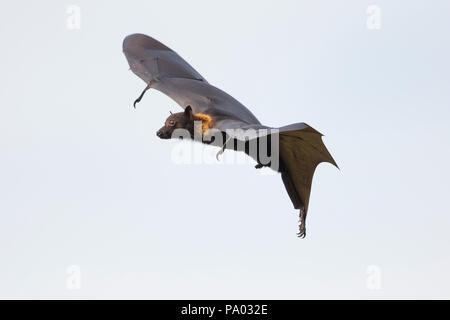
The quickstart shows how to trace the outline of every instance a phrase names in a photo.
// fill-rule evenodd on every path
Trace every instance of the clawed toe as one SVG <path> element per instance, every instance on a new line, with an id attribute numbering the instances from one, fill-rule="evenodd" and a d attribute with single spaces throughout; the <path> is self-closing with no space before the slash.
<path id="1" fill-rule="evenodd" d="M 299 221 L 300 223 L 299 228 L 299 232 L 297 235 L 298 237 L 302 239 L 306 237 L 306 212 L 304 208 L 301 208 L 300 211 Z"/>
<path id="2" fill-rule="evenodd" d="M 306 237 L 306 232 L 305 228 L 300 227 L 300 231 L 297 233 L 297 237 L 303 239 Z"/>

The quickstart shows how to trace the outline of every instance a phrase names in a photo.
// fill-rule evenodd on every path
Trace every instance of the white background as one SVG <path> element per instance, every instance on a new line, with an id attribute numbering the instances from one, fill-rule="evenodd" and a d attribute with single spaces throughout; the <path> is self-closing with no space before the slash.
<path id="1" fill-rule="evenodd" d="M 450 298 L 449 126 L 450 106 L 450 48 L 448 38 L 450 5 L 448 1 L 127 1 L 119 4 L 108 1 L 15 1 L 3 5 L 0 14 L 1 55 L 0 97 L 0 298 L 345 298 Z M 171 99 L 151 89 L 135 111 L 131 104 L 146 85 L 129 70 L 121 47 L 124 36 L 137 32 L 149 34 L 178 52 L 210 82 L 242 101 L 265 125 L 278 126 L 304 121 L 325 134 L 324 141 L 342 170 L 325 163 L 316 170 L 309 210 L 307 239 L 296 239 L 298 213 L 293 208 L 279 176 L 262 175 L 250 165 L 175 165 L 171 160 L 171 151 L 176 142 L 159 140 L 155 134 L 170 112 L 181 110 Z M 73 3 L 81 8 L 81 30 L 68 30 L 66 8 Z M 381 30 L 368 30 L 366 7 L 374 4 L 381 8 Z M 81 271 L 81 289 L 67 290 L 68 266 L 77 265 Z M 369 265 L 375 265 L 380 271 L 380 291 L 367 286 Z"/>

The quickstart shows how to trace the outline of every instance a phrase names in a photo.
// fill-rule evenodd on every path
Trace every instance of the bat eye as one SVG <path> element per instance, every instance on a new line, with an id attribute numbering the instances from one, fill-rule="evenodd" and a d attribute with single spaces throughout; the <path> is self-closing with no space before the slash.
<path id="1" fill-rule="evenodd" d="M 169 123 L 170 127 L 171 126 L 175 125 L 175 121 L 174 120 L 170 120 Z"/>

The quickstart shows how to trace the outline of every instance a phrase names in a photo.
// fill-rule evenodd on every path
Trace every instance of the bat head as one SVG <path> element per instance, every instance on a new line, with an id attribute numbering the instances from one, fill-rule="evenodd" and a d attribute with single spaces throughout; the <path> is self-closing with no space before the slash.
<path id="1" fill-rule="evenodd" d="M 173 132 L 177 129 L 185 129 L 189 131 L 193 135 L 194 122 L 194 118 L 191 106 L 187 106 L 184 112 L 176 113 L 172 114 L 167 118 L 163 127 L 158 130 L 156 134 L 159 138 L 164 139 L 171 139 Z"/>

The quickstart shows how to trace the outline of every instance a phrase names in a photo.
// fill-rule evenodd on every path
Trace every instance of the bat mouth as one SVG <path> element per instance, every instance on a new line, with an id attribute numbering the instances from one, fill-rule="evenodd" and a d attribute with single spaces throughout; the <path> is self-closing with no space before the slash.
<path id="1" fill-rule="evenodd" d="M 171 137 L 171 135 L 167 132 L 161 131 L 163 130 L 158 130 L 156 133 L 157 136 L 161 139 L 170 139 Z"/>

